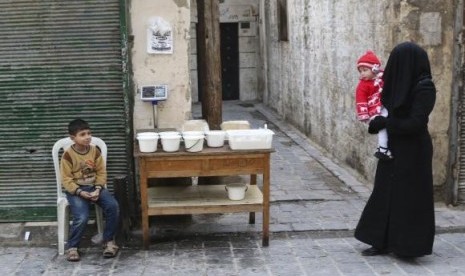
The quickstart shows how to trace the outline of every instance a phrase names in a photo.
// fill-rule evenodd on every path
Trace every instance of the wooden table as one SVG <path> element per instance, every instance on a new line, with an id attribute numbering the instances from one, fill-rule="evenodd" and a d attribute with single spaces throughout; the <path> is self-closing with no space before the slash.
<path id="1" fill-rule="evenodd" d="M 226 145 L 220 148 L 212 148 L 204 147 L 201 152 L 186 152 L 181 146 L 180 151 L 171 153 L 165 152 L 159 147 L 157 152 L 151 153 L 141 153 L 135 144 L 134 156 L 138 159 L 139 166 L 143 243 L 144 249 L 148 249 L 150 243 L 149 228 L 149 216 L 161 215 L 217 213 L 249 212 L 249 223 L 255 223 L 255 212 L 263 212 L 263 236 L 262 243 L 264 247 L 269 245 L 269 208 L 270 186 L 270 154 L 274 150 L 249 150 L 233 151 Z M 245 199 L 238 201 L 229 200 L 225 191 L 224 185 L 196 185 L 184 187 L 174 186 L 148 187 L 148 178 L 186 177 L 199 176 L 228 176 L 230 175 L 250 175 L 250 184 Z M 263 184 L 262 191 L 256 186 L 257 174 L 263 175 Z"/>

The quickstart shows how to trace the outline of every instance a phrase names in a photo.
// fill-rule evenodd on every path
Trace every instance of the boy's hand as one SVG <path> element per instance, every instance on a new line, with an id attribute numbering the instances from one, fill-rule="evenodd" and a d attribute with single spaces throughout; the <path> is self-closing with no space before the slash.
<path id="1" fill-rule="evenodd" d="M 95 202 L 96 201 L 98 200 L 100 193 L 100 189 L 95 189 L 94 192 L 90 193 L 91 197 L 90 200 Z"/>
<path id="2" fill-rule="evenodd" d="M 100 189 L 96 189 L 94 192 L 90 192 L 82 191 L 80 194 L 81 197 L 83 198 L 94 202 L 98 200 L 100 193 Z"/>

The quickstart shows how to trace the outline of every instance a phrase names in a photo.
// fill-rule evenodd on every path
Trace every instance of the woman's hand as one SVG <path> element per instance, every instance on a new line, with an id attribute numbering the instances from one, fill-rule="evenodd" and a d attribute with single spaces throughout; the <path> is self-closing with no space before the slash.
<path id="1" fill-rule="evenodd" d="M 387 119 L 385 117 L 381 116 L 377 116 L 369 122 L 368 132 L 371 134 L 377 134 L 380 130 L 385 128 L 386 126 Z"/>

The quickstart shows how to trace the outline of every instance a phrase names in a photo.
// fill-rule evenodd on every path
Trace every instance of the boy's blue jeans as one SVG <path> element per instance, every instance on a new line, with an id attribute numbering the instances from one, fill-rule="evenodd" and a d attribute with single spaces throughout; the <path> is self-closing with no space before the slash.
<path id="1" fill-rule="evenodd" d="M 79 247 L 80 242 L 88 222 L 90 206 L 92 202 L 79 196 L 66 193 L 67 198 L 70 205 L 70 209 L 73 217 L 73 222 L 71 226 L 69 238 L 67 242 L 67 248 Z M 101 207 L 103 211 L 105 219 L 105 226 L 103 234 L 103 242 L 113 240 L 119 223 L 119 207 L 118 203 L 111 193 L 106 189 L 102 189 L 100 192 L 99 199 L 94 203 Z M 91 192 L 95 191 L 95 187 L 91 186 L 81 186 L 80 188 L 84 191 Z"/>

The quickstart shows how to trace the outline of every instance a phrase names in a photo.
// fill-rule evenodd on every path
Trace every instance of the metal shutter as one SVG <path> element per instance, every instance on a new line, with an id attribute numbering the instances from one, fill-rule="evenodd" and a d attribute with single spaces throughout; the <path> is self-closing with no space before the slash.
<path id="1" fill-rule="evenodd" d="M 85 1 L 81 0 L 0 0 L 0 177 L 0 221 L 56 220 L 56 188 L 51 152 L 54 141 L 67 136 L 67 123 L 77 117 L 87 120 L 90 124 L 94 135 L 103 139 L 108 145 L 108 159 L 107 163 L 109 186 L 113 176 L 130 173 L 129 143 L 128 102 L 123 87 L 122 51 L 121 36 L 120 15 L 120 0 Z"/>

